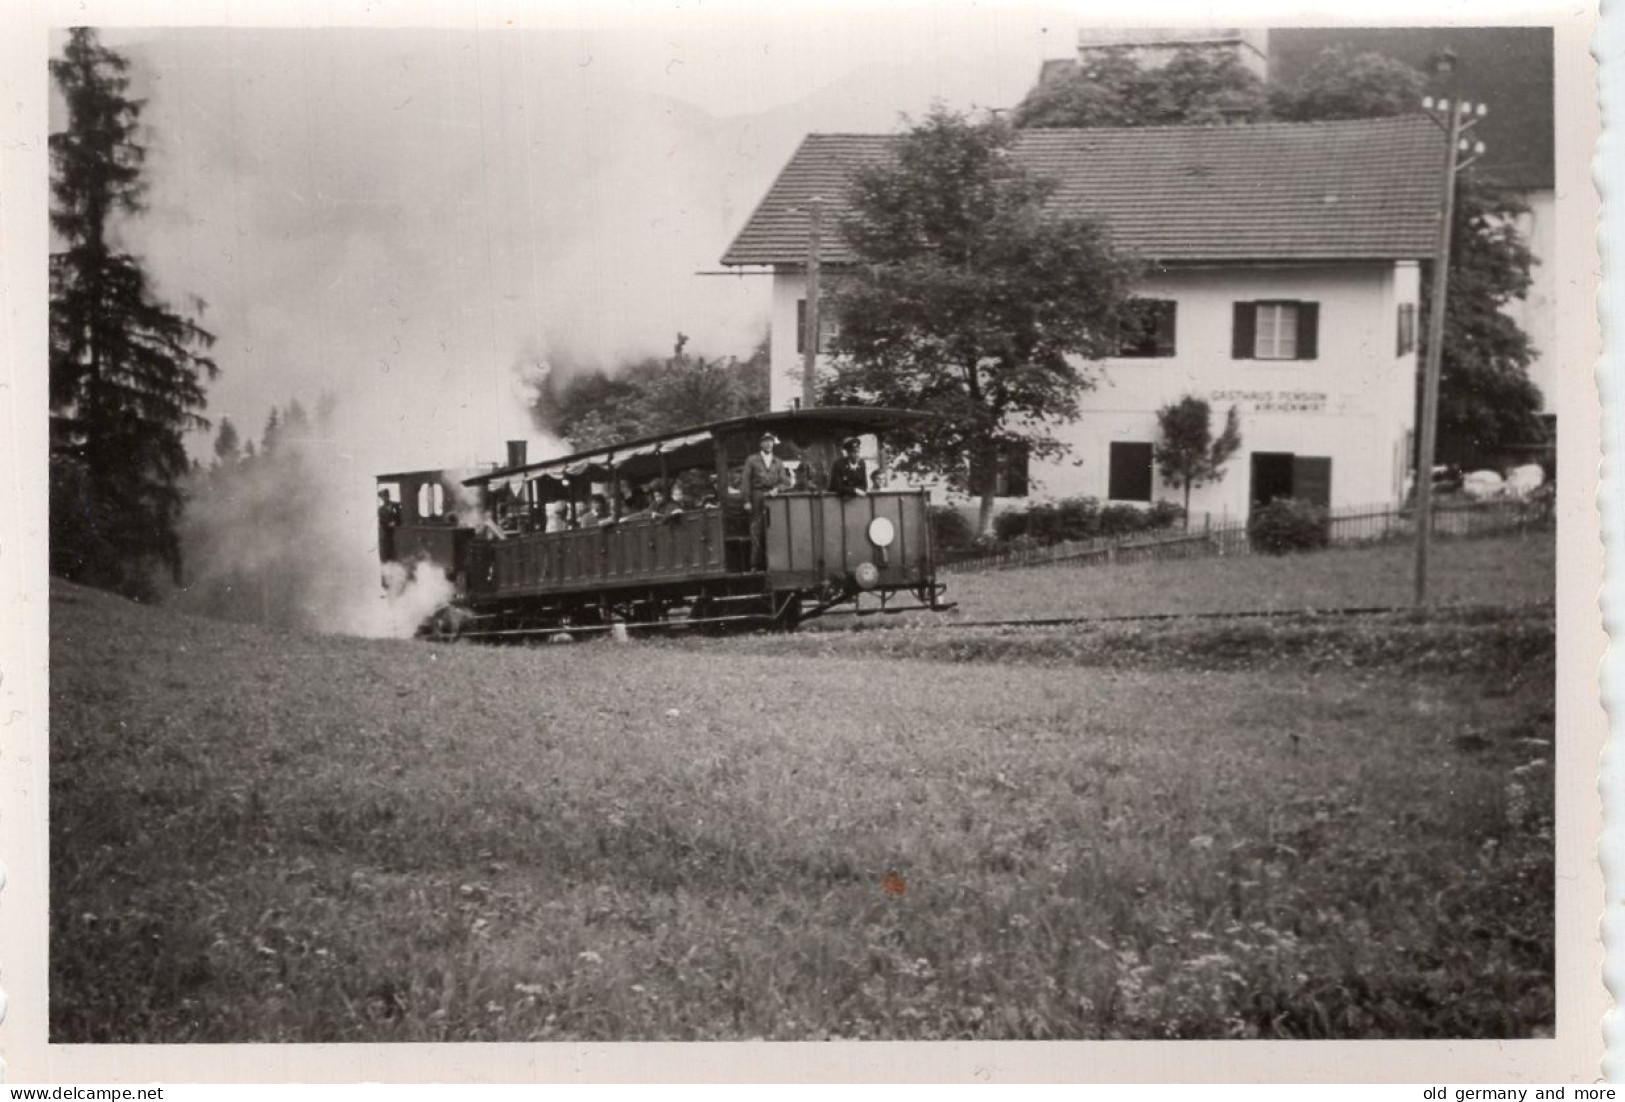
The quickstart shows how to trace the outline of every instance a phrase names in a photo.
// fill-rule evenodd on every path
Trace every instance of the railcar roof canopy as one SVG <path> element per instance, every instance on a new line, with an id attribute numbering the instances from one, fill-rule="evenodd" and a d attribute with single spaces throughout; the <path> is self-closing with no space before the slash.
<path id="1" fill-rule="evenodd" d="M 798 444 L 826 438 L 835 442 L 855 433 L 879 433 L 912 421 L 926 420 L 932 415 L 915 411 L 874 407 L 819 407 L 749 415 L 582 451 L 551 459 L 491 470 L 463 480 L 463 485 L 476 486 L 545 477 L 563 480 L 585 477 L 602 482 L 614 471 L 635 479 L 657 472 L 660 461 L 677 466 L 703 465 L 711 459 L 710 443 L 721 438 L 726 445 L 746 445 L 753 451 L 763 432 L 770 432 Z"/>

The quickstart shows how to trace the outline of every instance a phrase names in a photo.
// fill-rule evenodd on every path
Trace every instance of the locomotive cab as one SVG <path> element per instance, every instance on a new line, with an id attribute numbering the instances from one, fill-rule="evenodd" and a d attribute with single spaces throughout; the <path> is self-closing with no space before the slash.
<path id="1" fill-rule="evenodd" d="M 478 472 L 465 469 L 423 470 L 382 475 L 377 478 L 378 500 L 378 551 L 386 588 L 396 588 L 425 563 L 441 569 L 453 580 L 465 566 L 474 531 L 473 520 L 484 511 L 481 503 L 461 487 L 464 479 Z"/>

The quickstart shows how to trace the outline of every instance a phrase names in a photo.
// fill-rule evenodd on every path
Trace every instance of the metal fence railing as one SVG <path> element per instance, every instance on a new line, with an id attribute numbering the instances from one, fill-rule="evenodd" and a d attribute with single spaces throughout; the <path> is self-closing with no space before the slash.
<path id="1" fill-rule="evenodd" d="M 1252 554 L 1256 551 L 1245 521 L 1213 523 L 1208 519 L 1200 527 L 1084 540 L 1064 540 L 1047 544 L 1011 547 L 990 551 L 969 550 L 939 554 L 936 569 L 950 574 L 1021 568 L 1066 565 L 1081 566 Z M 1437 503 L 1434 508 L 1434 532 L 1441 537 L 1472 537 L 1547 529 L 1553 521 L 1552 500 L 1547 496 L 1536 499 L 1499 499 Z M 1347 506 L 1329 511 L 1325 522 L 1328 546 L 1348 546 L 1414 538 L 1415 510 L 1410 505 Z"/>

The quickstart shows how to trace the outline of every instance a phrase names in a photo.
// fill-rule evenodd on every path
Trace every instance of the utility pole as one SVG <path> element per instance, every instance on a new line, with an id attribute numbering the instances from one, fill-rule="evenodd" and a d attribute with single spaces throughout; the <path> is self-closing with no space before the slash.
<path id="1" fill-rule="evenodd" d="M 1432 289 L 1423 380 L 1416 479 L 1416 546 L 1414 580 L 1414 602 L 1419 608 L 1427 603 L 1428 562 L 1432 535 L 1432 477 L 1437 439 L 1438 400 L 1457 174 L 1479 158 L 1485 146 L 1477 142 L 1471 157 L 1458 161 L 1458 152 L 1468 148 L 1463 134 L 1487 113 L 1484 104 L 1471 104 L 1457 99 L 1455 92 L 1456 54 L 1447 48 L 1433 58 L 1433 69 L 1446 91 L 1442 98 L 1424 97 L 1423 104 L 1430 117 L 1447 135 L 1441 190 L 1441 224 L 1431 278 Z"/>
<path id="2" fill-rule="evenodd" d="M 814 196 L 809 203 L 809 226 L 806 268 L 806 299 L 803 340 L 803 375 L 801 404 L 803 408 L 811 408 L 816 405 L 816 363 L 820 341 L 820 258 L 823 203 L 821 197 Z"/>

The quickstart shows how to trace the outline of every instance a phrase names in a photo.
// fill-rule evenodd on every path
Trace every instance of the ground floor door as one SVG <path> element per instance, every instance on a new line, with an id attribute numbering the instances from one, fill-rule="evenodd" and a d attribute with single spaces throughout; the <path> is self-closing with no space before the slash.
<path id="1" fill-rule="evenodd" d="M 1255 507 L 1279 498 L 1292 497 L 1325 508 L 1330 506 L 1331 468 L 1332 462 L 1329 457 L 1304 456 L 1293 453 L 1273 452 L 1256 452 L 1251 454 L 1251 480 L 1250 501 Z"/>

